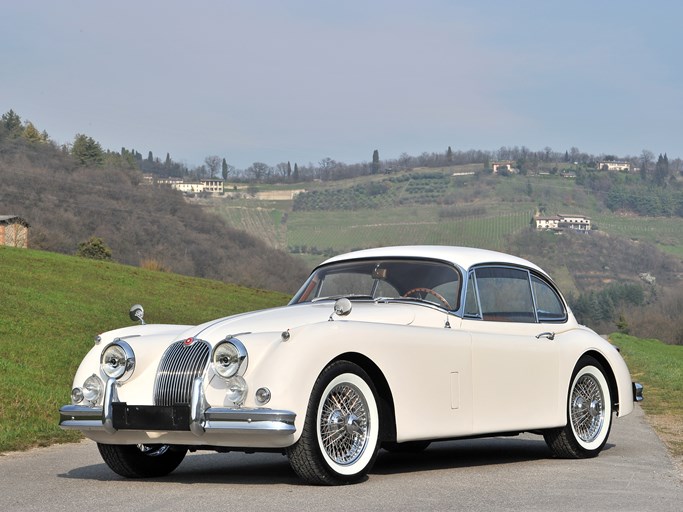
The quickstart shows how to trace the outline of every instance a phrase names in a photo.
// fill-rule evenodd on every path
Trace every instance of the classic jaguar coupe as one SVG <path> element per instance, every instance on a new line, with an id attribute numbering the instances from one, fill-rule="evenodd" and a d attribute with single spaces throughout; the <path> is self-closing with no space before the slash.
<path id="1" fill-rule="evenodd" d="M 632 382 L 626 365 L 615 347 L 576 320 L 552 280 L 536 265 L 514 256 L 480 249 L 438 246 L 406 246 L 363 250 L 331 258 L 316 268 L 287 306 L 228 317 L 198 325 L 145 325 L 142 307 L 136 304 L 129 313 L 142 324 L 100 334 L 77 370 L 71 394 L 72 403 L 60 408 L 60 427 L 79 430 L 96 442 L 103 459 L 114 472 L 126 477 L 154 477 L 168 474 L 180 464 L 188 450 L 285 452 L 294 471 L 308 483 L 333 485 L 361 481 L 370 470 L 380 450 L 424 450 L 432 441 L 533 432 L 543 436 L 554 455 L 567 458 L 596 457 L 607 441 L 613 417 L 628 415 L 642 395 L 642 386 Z"/>

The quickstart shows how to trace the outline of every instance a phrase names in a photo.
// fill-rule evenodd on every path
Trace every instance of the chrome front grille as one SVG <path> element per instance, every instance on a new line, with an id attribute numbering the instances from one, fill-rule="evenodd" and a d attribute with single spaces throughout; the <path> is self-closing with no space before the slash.
<path id="1" fill-rule="evenodd" d="M 172 406 L 178 404 L 190 404 L 192 389 L 194 379 L 202 375 L 209 360 L 210 350 L 209 344 L 200 340 L 195 340 L 190 344 L 184 341 L 180 341 L 173 344 L 166 350 L 160 362 L 157 374 L 154 391 L 154 404 L 160 406 Z"/>

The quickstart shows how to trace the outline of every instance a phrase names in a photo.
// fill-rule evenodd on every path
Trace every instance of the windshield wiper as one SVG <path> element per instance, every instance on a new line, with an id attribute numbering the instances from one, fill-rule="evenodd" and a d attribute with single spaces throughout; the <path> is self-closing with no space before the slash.
<path id="1" fill-rule="evenodd" d="M 323 297 L 317 297 L 310 302 L 317 302 L 327 300 L 337 300 L 342 298 L 346 298 L 352 300 L 373 300 L 373 297 L 371 295 L 353 294 L 338 294 L 340 295 L 335 295 Z"/>
<path id="2" fill-rule="evenodd" d="M 379 297 L 374 299 L 375 303 L 383 302 L 381 303 L 398 302 L 416 302 L 420 303 L 425 304 L 435 305 L 443 307 L 440 303 L 417 297 L 409 296 L 401 296 L 399 297 Z"/>

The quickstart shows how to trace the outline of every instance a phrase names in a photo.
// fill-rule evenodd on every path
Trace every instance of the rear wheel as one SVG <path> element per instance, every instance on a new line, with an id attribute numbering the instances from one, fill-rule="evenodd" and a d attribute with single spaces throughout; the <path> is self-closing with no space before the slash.
<path id="1" fill-rule="evenodd" d="M 187 449 L 183 447 L 168 445 L 111 445 L 98 443 L 98 449 L 104 461 L 115 473 L 128 478 L 143 478 L 164 476 L 175 470 L 185 457 Z"/>
<path id="2" fill-rule="evenodd" d="M 336 485 L 356 482 L 363 479 L 374 463 L 379 449 L 379 438 L 380 420 L 375 388 L 366 372 L 355 364 L 344 360 L 330 364 L 320 375 L 314 386 L 309 402 L 304 426 L 300 440 L 287 450 L 291 466 L 298 475 L 309 483 L 321 485 Z"/>
<path id="3" fill-rule="evenodd" d="M 564 458 L 588 458 L 597 456 L 606 443 L 611 428 L 612 416 L 612 402 L 609 385 L 605 376 L 605 372 L 601 364 L 591 356 L 585 356 L 579 360 L 573 375 L 569 390 L 567 408 L 568 422 L 565 427 L 547 430 L 544 434 L 545 441 L 556 456 Z"/>

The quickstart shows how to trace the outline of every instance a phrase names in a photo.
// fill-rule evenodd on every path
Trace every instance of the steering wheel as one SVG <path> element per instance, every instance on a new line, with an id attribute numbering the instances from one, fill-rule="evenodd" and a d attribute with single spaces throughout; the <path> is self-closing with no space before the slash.
<path id="1" fill-rule="evenodd" d="M 411 289 L 403 294 L 403 297 L 407 297 L 411 295 L 416 292 L 424 292 L 432 295 L 435 297 L 445 305 L 447 309 L 452 310 L 451 306 L 448 302 L 442 295 L 430 288 L 422 287 L 418 287 Z"/>

